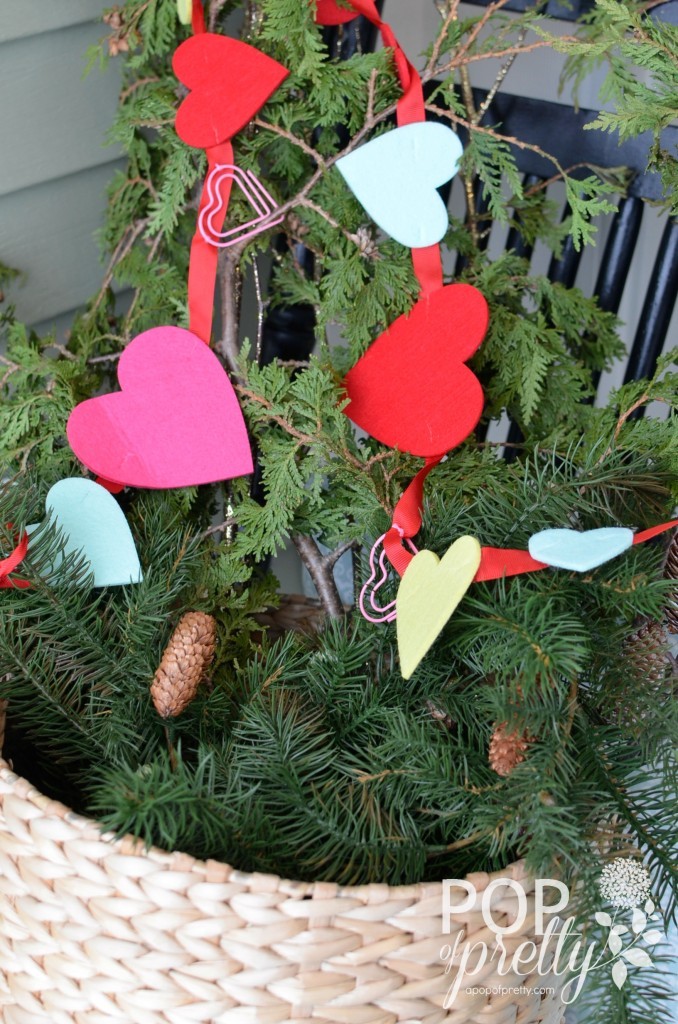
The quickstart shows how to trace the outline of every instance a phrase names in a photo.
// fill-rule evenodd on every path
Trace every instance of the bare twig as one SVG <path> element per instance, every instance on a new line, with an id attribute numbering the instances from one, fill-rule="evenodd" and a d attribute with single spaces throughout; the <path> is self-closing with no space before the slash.
<path id="1" fill-rule="evenodd" d="M 318 167 L 325 168 L 325 160 L 323 156 L 311 146 L 307 144 L 303 138 L 297 136 L 280 126 L 263 121 L 255 117 L 252 123 L 258 127 L 270 131 L 275 134 L 286 139 L 301 149 L 311 157 Z M 377 75 L 375 70 L 372 75 Z"/>
<path id="2" fill-rule="evenodd" d="M 0 363 L 7 368 L 0 381 L 0 387 L 4 387 L 4 386 L 10 378 L 13 373 L 18 371 L 20 369 L 20 365 L 8 359 L 0 353 Z"/>
<path id="3" fill-rule="evenodd" d="M 219 267 L 218 276 L 222 325 L 222 334 L 215 344 L 215 350 L 222 358 L 235 378 L 239 380 L 238 366 L 239 346 L 239 330 L 241 287 L 241 274 L 239 268 L 239 260 L 242 254 L 243 243 L 222 250 L 219 256 Z"/>
<path id="4" fill-rule="evenodd" d="M 139 79 L 134 82 L 120 93 L 119 100 L 121 104 L 125 102 L 128 97 L 135 91 L 145 85 L 160 81 L 159 76 L 152 76 Z"/>
<path id="5" fill-rule="evenodd" d="M 334 578 L 332 565 L 328 564 L 325 556 L 323 556 L 315 540 L 311 537 L 296 533 L 292 538 L 302 560 L 309 573 L 317 591 L 325 612 L 329 617 L 340 618 L 344 615 L 344 610 Z"/>
<path id="6" fill-rule="evenodd" d="M 115 270 L 117 266 L 129 253 L 138 237 L 142 234 L 148 223 L 148 218 L 142 218 L 130 225 L 122 236 L 111 257 L 98 294 L 88 312 L 89 317 L 98 309 L 115 275 Z"/>
<path id="7" fill-rule="evenodd" d="M 518 50 L 510 55 L 499 71 L 494 82 L 488 92 L 486 97 L 477 110 L 474 120 L 474 124 L 478 125 L 489 108 L 493 100 L 504 81 L 518 54 Z M 523 27 L 520 31 L 518 37 L 518 42 L 521 46 L 527 34 L 527 27 Z"/>
<path id="8" fill-rule="evenodd" d="M 70 361 L 75 361 L 77 358 L 74 353 L 70 352 L 64 345 L 55 341 L 51 343 L 49 347 L 55 349 L 63 357 Z"/>
<path id="9" fill-rule="evenodd" d="M 257 306 L 257 327 L 255 357 L 257 365 L 261 365 L 263 337 L 266 303 L 263 298 L 258 264 L 255 257 L 252 262 L 252 268 Z"/>
<path id="10" fill-rule="evenodd" d="M 126 337 L 128 341 L 132 322 L 134 310 L 139 299 L 142 289 L 136 288 L 128 310 L 125 316 L 126 328 Z M 150 264 L 154 259 L 163 236 L 161 231 L 155 236 L 147 254 L 146 263 Z"/>
<path id="11" fill-rule="evenodd" d="M 368 82 L 368 92 L 366 112 L 366 120 L 371 120 L 375 117 L 374 112 L 376 93 L 376 84 L 378 76 L 378 69 L 375 68 L 371 73 Z"/>
<path id="12" fill-rule="evenodd" d="M 639 409 L 651 400 L 666 401 L 661 398 L 653 398 L 649 392 L 644 392 L 639 399 L 630 406 L 625 412 L 621 414 L 616 424 L 612 440 L 606 450 L 595 465 L 599 467 L 609 456 L 613 451 L 620 434 L 625 424 L 634 414 Z"/>
<path id="13" fill-rule="evenodd" d="M 236 521 L 233 517 L 229 516 L 224 521 L 205 530 L 202 535 L 203 539 L 215 534 L 228 531 L 237 525 Z"/>
<path id="14" fill-rule="evenodd" d="M 300 200 L 299 206 L 307 208 L 311 210 L 320 216 L 335 229 L 340 231 L 347 239 L 355 244 L 360 249 L 366 252 L 362 238 L 358 234 L 352 233 L 347 230 L 326 211 L 316 203 L 307 198 Z"/>
<path id="15" fill-rule="evenodd" d="M 426 72 L 433 72 L 439 59 L 443 44 L 451 24 L 457 19 L 460 0 L 451 0 L 447 14 L 444 19 L 432 49 L 431 56 L 426 67 Z"/>

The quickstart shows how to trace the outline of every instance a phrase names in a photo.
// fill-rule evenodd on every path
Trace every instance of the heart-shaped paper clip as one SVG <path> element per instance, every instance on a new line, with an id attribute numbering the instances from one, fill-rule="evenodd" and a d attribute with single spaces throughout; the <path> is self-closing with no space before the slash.
<path id="1" fill-rule="evenodd" d="M 274 216 L 279 207 L 263 185 L 251 171 L 246 172 L 232 164 L 217 164 L 210 173 L 206 182 L 208 201 L 201 212 L 198 221 L 198 229 L 206 242 L 220 248 L 224 248 L 254 236 L 261 232 L 282 222 L 284 215 Z M 214 220 L 224 208 L 224 202 L 221 195 L 221 184 L 228 179 L 234 181 L 239 187 L 257 216 L 245 224 L 222 232 L 214 225 Z"/>
<path id="2" fill-rule="evenodd" d="M 371 575 L 362 588 L 359 597 L 359 607 L 362 615 L 367 621 L 378 624 L 395 620 L 396 616 L 395 608 L 396 604 L 395 599 L 385 606 L 380 606 L 376 600 L 377 593 L 386 582 L 388 574 L 386 555 L 383 545 L 385 534 L 382 534 L 375 542 L 370 552 L 369 561 Z M 418 554 L 418 550 L 411 540 L 407 539 L 406 543 L 414 555 Z M 366 601 L 369 597 L 369 606 L 377 613 L 378 617 L 373 616 L 366 608 Z M 382 572 L 375 584 L 378 567 Z M 377 561 L 377 550 L 381 545 L 381 551 Z"/>

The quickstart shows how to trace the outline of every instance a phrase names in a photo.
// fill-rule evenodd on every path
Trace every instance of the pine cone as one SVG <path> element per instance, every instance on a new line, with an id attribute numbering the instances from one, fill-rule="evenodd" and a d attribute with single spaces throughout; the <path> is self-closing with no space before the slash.
<path id="1" fill-rule="evenodd" d="M 492 769 L 501 776 L 508 777 L 518 765 L 525 760 L 525 754 L 532 740 L 526 732 L 520 733 L 516 730 L 509 732 L 507 726 L 507 722 L 495 725 L 489 748 L 489 762 Z"/>
<path id="2" fill-rule="evenodd" d="M 638 677 L 647 683 L 655 685 L 663 680 L 667 673 L 670 663 L 667 651 L 667 641 L 664 624 L 651 620 L 647 620 L 639 626 L 634 633 L 630 634 L 624 641 L 624 653 Z"/>
<path id="3" fill-rule="evenodd" d="M 663 574 L 665 579 L 677 580 L 676 586 L 670 595 L 666 609 L 665 608 L 668 630 L 674 634 L 678 633 L 678 531 L 676 531 L 669 545 Z"/>
<path id="4" fill-rule="evenodd" d="M 216 621 L 211 615 L 201 612 L 188 612 L 180 620 L 165 650 L 151 685 L 151 695 L 156 709 L 163 718 L 175 717 L 185 710 L 193 699 L 200 683 L 213 658 L 216 644 Z"/>

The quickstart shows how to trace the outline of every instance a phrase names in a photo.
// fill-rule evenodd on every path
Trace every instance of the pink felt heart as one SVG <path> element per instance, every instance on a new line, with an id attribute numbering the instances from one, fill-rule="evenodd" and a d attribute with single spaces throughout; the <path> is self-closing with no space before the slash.
<path id="1" fill-rule="evenodd" d="M 290 72 L 282 65 L 257 49 L 236 39 L 212 33 L 199 33 L 187 39 L 176 49 L 173 59 L 173 69 L 178 79 L 191 91 L 178 108 L 175 125 L 178 136 L 189 145 L 198 148 L 209 148 L 229 140 L 249 122 Z"/>
<path id="2" fill-rule="evenodd" d="M 409 313 L 398 318 L 371 346 L 347 375 L 344 383 L 350 402 L 344 410 L 352 421 L 383 443 L 418 456 L 427 457 L 444 453 L 463 441 L 476 426 L 483 408 L 483 392 L 477 377 L 464 363 L 478 348 L 487 330 L 489 315 L 486 300 L 476 288 L 467 284 L 453 284 L 440 289 L 418 301 Z"/>
<path id="3" fill-rule="evenodd" d="M 252 457 L 243 416 L 229 378 L 211 349 L 190 331 L 169 325 L 152 329 L 137 336 L 124 351 L 119 361 L 118 376 L 122 391 L 87 400 L 74 408 L 67 425 L 68 440 L 75 454 L 91 471 L 114 483 L 138 487 L 160 489 L 198 485 L 232 478 L 253 472 Z"/>

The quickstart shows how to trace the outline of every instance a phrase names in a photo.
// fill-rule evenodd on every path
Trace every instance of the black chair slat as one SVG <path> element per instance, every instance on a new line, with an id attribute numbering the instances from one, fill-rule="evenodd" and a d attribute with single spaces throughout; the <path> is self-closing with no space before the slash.
<path id="1" fill-rule="evenodd" d="M 512 225 L 508 233 L 505 245 L 507 251 L 513 250 L 519 256 L 529 260 L 532 256 L 533 246 L 526 243 L 517 225 Z M 524 176 L 522 184 L 525 192 L 544 180 L 537 175 L 529 174 Z M 520 218 L 518 214 L 515 219 L 519 224 Z"/>
<path id="2" fill-rule="evenodd" d="M 663 191 L 659 173 L 646 171 L 647 155 L 652 143 L 651 132 L 620 143 L 617 134 L 598 131 L 585 131 L 584 127 L 598 116 L 596 111 L 583 109 L 575 110 L 562 104 L 507 94 L 499 92 L 494 98 L 482 124 L 489 126 L 500 124 L 502 134 L 516 137 L 538 146 L 555 157 L 563 167 L 571 167 L 574 162 L 586 165 L 571 172 L 573 178 L 583 178 L 590 174 L 590 167 L 626 167 L 636 173 L 629 187 L 629 195 L 656 201 L 662 199 Z M 522 174 L 535 174 L 545 179 L 553 175 L 553 163 L 532 150 L 511 147 L 518 167 Z M 672 125 L 663 130 L 661 141 L 662 149 L 678 156 L 678 126 Z M 474 90 L 475 103 L 480 106 L 486 93 L 482 90 Z"/>
<path id="3" fill-rule="evenodd" d="M 577 251 L 571 235 L 568 235 L 564 242 L 560 258 L 552 257 L 547 274 L 548 278 L 554 283 L 561 284 L 568 288 L 573 288 L 582 255 L 582 250 Z M 569 211 L 566 207 L 563 218 L 569 217 Z"/>
<path id="4" fill-rule="evenodd" d="M 518 424 L 513 419 L 510 423 L 506 439 L 507 445 L 520 445 L 524 440 L 524 436 Z M 520 448 L 508 447 L 503 448 L 503 459 L 507 462 L 511 462 L 515 460 L 520 452 Z"/>
<path id="5" fill-rule="evenodd" d="M 613 217 L 594 291 L 599 305 L 603 310 L 616 313 L 618 311 L 639 234 L 644 207 L 642 200 L 632 196 L 628 196 L 620 201 L 618 211 Z"/>
<path id="6" fill-rule="evenodd" d="M 627 382 L 652 375 L 663 346 L 668 330 L 678 289 L 678 221 L 670 220 L 666 225 L 648 286 L 624 379 Z"/>

